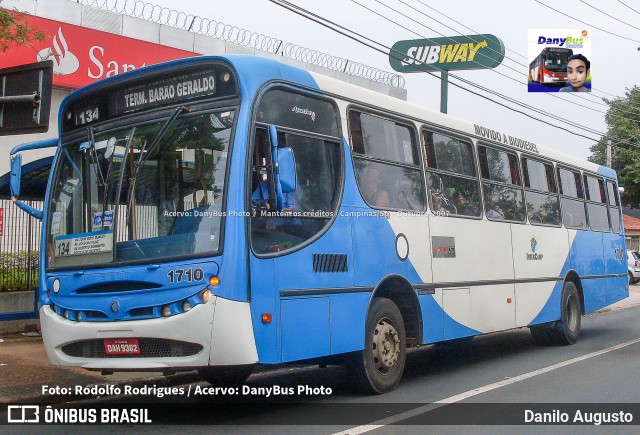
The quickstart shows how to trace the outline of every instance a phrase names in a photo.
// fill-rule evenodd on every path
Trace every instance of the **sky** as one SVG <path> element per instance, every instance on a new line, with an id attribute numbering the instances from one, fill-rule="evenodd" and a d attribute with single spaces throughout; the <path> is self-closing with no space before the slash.
<path id="1" fill-rule="evenodd" d="M 501 66 L 491 70 L 458 71 L 454 74 L 563 119 L 554 121 L 539 114 L 531 115 L 582 133 L 581 129 L 567 126 L 563 120 L 569 120 L 601 132 L 607 131 L 603 115 L 607 108 L 601 99 L 622 96 L 626 89 L 639 84 L 640 58 L 640 30 L 621 23 L 593 9 L 579 0 L 552 1 L 539 0 L 559 11 L 551 10 L 533 0 L 508 1 L 494 0 L 384 0 L 291 0 L 295 4 L 388 46 L 401 40 L 489 33 L 501 38 L 507 50 Z M 388 57 L 297 15 L 267 0 L 238 0 L 230 2 L 191 0 L 150 0 L 151 3 L 249 30 L 386 70 L 391 71 Z M 573 94 L 555 98 L 543 93 L 528 93 L 526 84 L 528 41 L 528 29 L 589 29 L 591 40 L 593 93 L 580 98 Z M 449 90 L 448 114 L 585 159 L 590 155 L 589 149 L 595 142 L 534 120 L 450 85 Z M 440 102 L 440 80 L 424 73 L 404 74 L 409 101 L 438 111 Z M 640 15 L 616 1 L 600 2 L 584 1 L 632 25 L 640 23 Z M 640 12 L 640 0 L 623 0 L 627 4 Z M 606 33 L 597 27 L 637 41 L 630 41 Z M 513 107 L 495 95 L 490 97 Z M 585 133 L 588 137 L 598 138 L 597 134 Z M 367 10 L 363 6 L 378 12 L 382 17 Z M 589 24 L 581 23 L 570 17 L 575 17 Z M 394 20 L 409 30 L 390 22 Z M 506 74 L 516 80 L 504 77 L 498 73 Z M 400 11 L 403 16 L 384 5 Z"/>

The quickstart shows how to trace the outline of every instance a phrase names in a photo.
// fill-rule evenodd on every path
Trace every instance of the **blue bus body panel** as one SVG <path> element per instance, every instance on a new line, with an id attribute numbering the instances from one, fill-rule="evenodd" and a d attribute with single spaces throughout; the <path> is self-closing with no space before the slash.
<path id="1" fill-rule="evenodd" d="M 576 236 L 570 250 L 570 257 L 571 267 L 580 277 L 603 276 L 605 271 L 605 267 L 603 256 L 602 233 L 582 230 L 577 232 Z M 604 278 L 596 278 L 590 279 L 581 279 L 585 302 L 584 310 L 586 315 L 606 305 L 606 282 Z"/>
<path id="2" fill-rule="evenodd" d="M 179 67 L 193 66 L 209 63 L 213 60 L 228 63 L 234 70 L 236 64 L 240 91 L 243 103 L 237 115 L 238 122 L 231 151 L 230 173 L 243 174 L 246 160 L 245 145 L 248 141 L 248 122 L 250 118 L 252 97 L 266 80 L 285 74 L 292 80 L 297 80 L 309 85 L 313 84 L 308 74 L 268 59 L 259 59 L 249 56 L 230 56 L 229 58 L 209 57 L 200 57 L 178 60 L 135 70 L 92 84 L 74 92 L 62 101 L 57 127 L 62 131 L 62 114 L 66 113 L 65 108 L 70 101 L 87 93 L 128 80 L 143 77 L 150 73 L 167 71 Z M 96 303 L 96 295 L 74 295 L 72 299 L 67 299 L 63 293 L 66 288 L 90 287 L 104 282 L 106 275 L 125 285 L 129 281 L 121 276 L 134 276 L 141 282 L 147 282 L 151 287 L 168 285 L 167 271 L 202 261 L 197 259 L 187 262 L 170 262 L 152 270 L 147 270 L 147 265 L 129 266 L 124 274 L 119 264 L 109 268 L 102 268 L 69 278 L 66 273 L 56 273 L 55 276 L 63 276 L 65 281 L 71 279 L 56 298 L 73 310 L 87 309 Z M 224 256 L 235 260 L 226 262 L 222 256 L 206 262 L 205 279 L 216 273 L 222 275 L 221 284 L 213 292 L 231 300 L 248 301 L 247 267 L 242 263 L 246 256 L 246 244 L 243 237 L 227 237 L 224 241 Z M 200 291 L 204 286 L 200 283 L 198 289 L 190 289 L 165 295 L 157 291 L 135 292 L 135 298 L 128 295 L 118 294 L 104 303 L 116 298 L 123 306 L 117 313 L 109 313 L 110 320 L 125 318 L 130 310 L 142 306 L 147 307 L 174 303 L 179 298 L 189 297 L 189 293 Z M 244 210 L 244 180 L 230 177 L 227 186 L 227 210 Z M 229 234 L 245 234 L 245 217 L 238 216 L 225 219 L 225 232 Z M 40 276 L 40 305 L 49 304 L 47 275 L 43 270 Z M 138 246 L 145 250 L 145 241 L 136 241 L 123 245 L 125 256 L 127 247 L 137 250 Z M 41 251 L 40 264 L 46 265 L 46 249 Z M 44 230 L 41 235 L 41 246 L 46 246 L 46 235 Z M 47 196 L 44 207 L 46 213 L 50 205 Z M 232 150 L 237 146 L 240 152 L 234 154 Z M 57 153 L 53 162 L 54 168 L 58 157 Z M 52 174 L 49 178 L 48 189 L 51 185 Z"/>
<path id="3" fill-rule="evenodd" d="M 626 252 L 625 239 L 624 237 L 614 233 L 603 233 L 603 243 L 605 255 L 605 273 L 608 275 L 620 275 L 622 276 L 607 278 L 607 290 L 606 305 L 610 305 L 623 299 L 629 297 L 629 290 L 627 272 Z M 623 253 L 623 260 L 617 259 L 613 254 L 616 249 Z"/>
<path id="4" fill-rule="evenodd" d="M 617 175 L 615 171 L 615 170 L 612 169 L 605 166 L 599 166 L 597 172 L 602 175 L 613 179 L 617 179 Z"/>
<path id="5" fill-rule="evenodd" d="M 626 287 L 626 262 L 622 260 L 616 260 L 614 256 L 615 248 L 624 248 L 624 239 L 619 235 L 612 233 L 602 233 L 586 231 L 578 231 L 571 246 L 569 257 L 562 268 L 559 277 L 565 277 L 570 270 L 575 271 L 581 279 L 585 303 L 584 310 L 586 314 L 590 313 L 620 300 L 628 297 L 628 287 Z M 562 292 L 563 280 L 558 280 L 548 301 L 538 315 L 530 324 L 534 325 L 558 320 L 560 316 L 560 300 Z M 605 261 L 593 256 L 594 250 L 603 250 Z M 610 277 L 616 274 L 625 274 L 621 277 Z M 588 278 L 594 275 L 600 275 L 600 278 Z"/>
<path id="6" fill-rule="evenodd" d="M 331 354 L 330 332 L 329 297 L 311 297 L 297 299 L 283 300 L 281 304 L 282 326 L 282 361 L 288 361 L 307 359 Z"/>

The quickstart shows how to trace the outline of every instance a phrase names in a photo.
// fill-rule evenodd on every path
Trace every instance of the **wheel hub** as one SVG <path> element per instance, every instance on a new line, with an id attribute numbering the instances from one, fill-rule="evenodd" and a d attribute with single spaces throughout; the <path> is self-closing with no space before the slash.
<path id="1" fill-rule="evenodd" d="M 377 325 L 374 331 L 373 340 L 373 354 L 375 365 L 380 372 L 388 372 L 395 364 L 398 358 L 400 351 L 400 341 L 396 328 L 386 319 L 382 319 Z"/>

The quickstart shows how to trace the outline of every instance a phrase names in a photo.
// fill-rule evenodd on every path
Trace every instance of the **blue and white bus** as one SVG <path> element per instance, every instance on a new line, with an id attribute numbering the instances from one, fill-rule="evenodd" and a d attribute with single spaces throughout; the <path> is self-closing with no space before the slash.
<path id="1" fill-rule="evenodd" d="M 581 316 L 628 297 L 624 234 L 615 172 L 487 127 L 473 124 L 359 87 L 267 59 L 231 56 L 190 58 L 128 72 L 78 90 L 67 97 L 60 108 L 57 147 L 43 211 L 29 210 L 43 217 L 39 310 L 46 352 L 53 364 L 110 372 L 195 370 L 212 383 L 244 382 L 255 364 L 278 364 L 292 361 L 345 363 L 355 384 L 368 393 L 383 393 L 396 388 L 404 371 L 406 348 L 528 326 L 535 341 L 574 344 L 579 336 Z M 19 159 L 14 159 L 14 182 L 19 176 Z M 39 145 L 15 148 L 13 155 Z"/>

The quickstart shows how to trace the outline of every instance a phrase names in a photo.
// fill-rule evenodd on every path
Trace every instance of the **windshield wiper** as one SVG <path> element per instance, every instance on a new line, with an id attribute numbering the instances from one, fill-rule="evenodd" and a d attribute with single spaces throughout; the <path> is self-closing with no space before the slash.
<path id="1" fill-rule="evenodd" d="M 167 120 L 149 146 L 149 148 L 147 151 L 147 143 L 145 143 L 140 151 L 140 157 L 136 163 L 132 172 L 131 180 L 134 181 L 141 166 L 149 157 L 158 145 L 160 141 L 164 136 L 169 128 L 172 124 L 181 114 L 190 112 L 190 109 L 184 106 L 179 106 L 174 112 L 171 117 Z"/>
<path id="2" fill-rule="evenodd" d="M 136 178 L 140 169 L 144 163 L 149 157 L 158 145 L 172 124 L 181 114 L 190 112 L 189 107 L 181 106 L 176 109 L 168 120 L 164 124 L 147 149 L 147 141 L 140 150 L 140 157 L 136 162 L 131 175 L 129 189 L 127 197 L 127 213 L 131 204 L 131 200 L 136 184 Z"/>
<path id="3" fill-rule="evenodd" d="M 90 152 L 94 160 L 94 166 L 95 170 L 98 180 L 99 185 L 104 186 L 106 185 L 105 179 L 101 169 L 96 149 L 94 132 L 92 127 L 88 127 L 87 132 L 90 148 Z"/>

